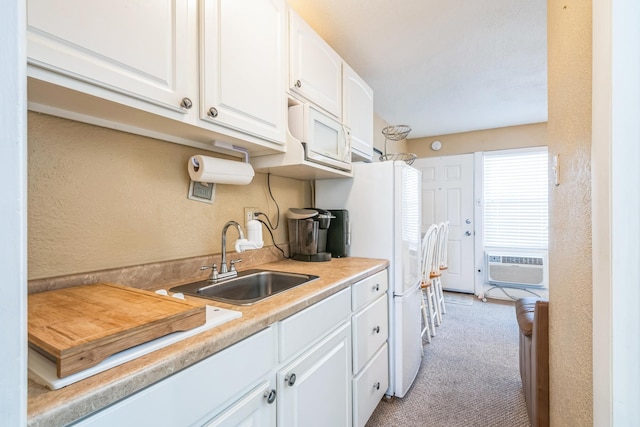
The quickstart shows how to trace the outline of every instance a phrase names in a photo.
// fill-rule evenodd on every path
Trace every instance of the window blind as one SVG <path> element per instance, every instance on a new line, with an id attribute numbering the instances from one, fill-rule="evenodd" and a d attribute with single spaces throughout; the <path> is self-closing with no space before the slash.
<path id="1" fill-rule="evenodd" d="M 402 234 L 403 240 L 410 242 L 419 250 L 420 244 L 420 238 L 421 234 L 420 229 L 421 224 L 420 213 L 420 174 L 410 169 L 402 168 L 402 195 L 401 199 L 402 207 Z"/>
<path id="2" fill-rule="evenodd" d="M 497 152 L 484 154 L 483 167 L 484 229 L 485 246 L 530 249 L 548 249 L 548 156 L 546 147 L 538 150 Z"/>

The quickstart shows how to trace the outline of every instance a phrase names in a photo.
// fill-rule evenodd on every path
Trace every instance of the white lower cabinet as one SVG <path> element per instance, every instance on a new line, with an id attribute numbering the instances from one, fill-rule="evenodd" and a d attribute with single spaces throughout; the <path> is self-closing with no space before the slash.
<path id="1" fill-rule="evenodd" d="M 279 352 L 281 365 L 277 372 L 278 408 L 278 427 L 337 426 L 349 426 L 351 421 L 351 346 L 350 319 L 351 289 L 347 288 L 278 323 Z"/>
<path id="2" fill-rule="evenodd" d="M 359 312 L 353 315 L 352 322 L 353 334 L 354 338 L 353 345 L 353 372 L 357 374 L 372 356 L 387 340 L 388 335 L 387 306 L 387 300 L 386 295 L 382 295 L 366 309 Z"/>
<path id="3" fill-rule="evenodd" d="M 200 362 L 79 421 L 74 425 L 97 427 L 152 425 L 158 427 L 206 426 L 211 427 L 315 427 L 337 427 L 364 426 L 388 387 L 387 310 L 387 274 L 385 270 L 331 296 Z"/>
<path id="4" fill-rule="evenodd" d="M 353 378 L 353 425 L 357 427 L 364 426 L 379 403 L 388 387 L 389 383 L 389 371 L 388 346 L 386 341 L 373 357 L 365 368 Z"/>
<path id="5" fill-rule="evenodd" d="M 302 427 L 349 426 L 351 419 L 351 400 L 349 379 L 351 375 L 350 342 L 350 334 L 349 323 L 346 323 L 318 344 L 286 366 L 277 372 L 277 381 L 279 393 L 278 400 L 278 427 Z"/>
<path id="6" fill-rule="evenodd" d="M 387 292 L 388 284 L 387 269 L 353 285 L 352 302 L 353 313 L 352 318 L 353 350 L 353 426 L 358 427 L 364 426 L 387 390 L 389 383 L 388 328 L 388 303 Z"/>
<path id="7" fill-rule="evenodd" d="M 243 399 L 252 395 L 252 391 L 270 375 L 276 363 L 274 327 L 270 327 L 214 355 L 147 388 L 79 422 L 78 426 L 106 427 L 119 426 L 137 426 L 172 427 L 201 425 L 226 409 L 234 406 Z M 220 425 L 234 425 L 225 423 Z"/>
<path id="8" fill-rule="evenodd" d="M 277 394 L 272 381 L 264 381 L 260 385 L 240 399 L 230 407 L 210 421 L 204 423 L 203 427 L 221 427 L 250 426 L 261 427 L 274 426 L 276 423 L 276 408 L 275 401 Z"/>

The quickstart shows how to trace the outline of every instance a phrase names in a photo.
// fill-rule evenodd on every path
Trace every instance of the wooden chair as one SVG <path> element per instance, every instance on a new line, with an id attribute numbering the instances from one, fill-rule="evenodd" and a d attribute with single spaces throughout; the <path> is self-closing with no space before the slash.
<path id="1" fill-rule="evenodd" d="M 433 281 L 435 282 L 436 303 L 440 324 L 442 321 L 442 314 L 446 314 L 446 309 L 441 279 L 442 275 L 448 268 L 448 245 L 449 221 L 444 221 L 438 225 L 438 231 L 437 254 L 438 258 L 437 267 L 432 274 L 437 274 L 437 280 Z"/>
<path id="2" fill-rule="evenodd" d="M 422 297 L 421 307 L 424 324 L 424 327 L 421 332 L 423 339 L 426 332 L 426 339 L 429 344 L 431 341 L 431 337 L 436 335 L 436 326 L 439 325 L 437 310 L 437 303 L 435 290 L 431 276 L 431 271 L 433 268 L 436 257 L 438 226 L 433 223 L 429 228 L 423 239 L 422 246 L 421 275 L 421 285 Z"/>

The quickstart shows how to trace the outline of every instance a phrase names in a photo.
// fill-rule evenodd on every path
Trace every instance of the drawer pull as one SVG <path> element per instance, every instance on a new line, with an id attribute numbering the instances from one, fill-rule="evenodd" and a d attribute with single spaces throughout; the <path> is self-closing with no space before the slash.
<path id="1" fill-rule="evenodd" d="M 294 385 L 296 380 L 296 376 L 295 373 L 293 373 L 284 377 L 285 381 L 289 386 L 293 386 Z"/>
<path id="2" fill-rule="evenodd" d="M 270 404 L 271 404 L 275 401 L 276 397 L 276 390 L 274 389 L 269 390 L 271 391 L 265 391 L 263 396 L 267 399 L 267 403 Z"/>
<path id="3" fill-rule="evenodd" d="M 373 330 L 377 335 L 380 331 L 380 326 L 377 326 L 373 328 Z"/>
<path id="4" fill-rule="evenodd" d="M 374 385 L 374 388 L 377 390 L 381 389 L 380 388 L 380 382 L 376 382 Z"/>
<path id="5" fill-rule="evenodd" d="M 379 284 L 375 284 L 377 285 L 373 286 L 373 290 L 374 292 L 378 292 L 380 288 L 380 285 Z"/>

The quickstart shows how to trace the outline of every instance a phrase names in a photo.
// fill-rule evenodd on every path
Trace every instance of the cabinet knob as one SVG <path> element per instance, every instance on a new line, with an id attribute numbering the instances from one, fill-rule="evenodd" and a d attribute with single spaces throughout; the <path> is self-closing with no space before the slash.
<path id="1" fill-rule="evenodd" d="M 377 335 L 380 331 L 380 326 L 377 326 L 373 328 L 373 330 Z"/>
<path id="2" fill-rule="evenodd" d="M 380 382 L 376 382 L 374 385 L 374 388 L 377 390 L 381 389 L 380 388 Z"/>
<path id="3" fill-rule="evenodd" d="M 267 399 L 267 403 L 270 404 L 271 404 L 274 402 L 276 398 L 276 394 L 277 394 L 275 389 L 271 389 L 270 391 L 265 391 L 263 396 Z"/>
<path id="4" fill-rule="evenodd" d="M 295 373 L 293 373 L 284 377 L 285 381 L 289 386 L 293 386 L 294 385 L 296 380 L 296 376 Z"/>
<path id="5" fill-rule="evenodd" d="M 380 288 L 379 284 L 375 284 L 377 285 L 373 286 L 373 290 L 374 292 L 378 292 Z"/>
<path id="6" fill-rule="evenodd" d="M 295 87 L 300 88 L 302 85 L 301 81 L 299 80 L 297 80 L 295 84 Z"/>
<path id="7" fill-rule="evenodd" d="M 181 100 L 180 107 L 188 110 L 192 108 L 193 104 L 190 98 L 186 97 Z"/>
<path id="8" fill-rule="evenodd" d="M 216 108 L 214 107 L 210 107 L 212 108 L 209 108 L 207 115 L 214 118 L 218 116 L 218 112 Z"/>

